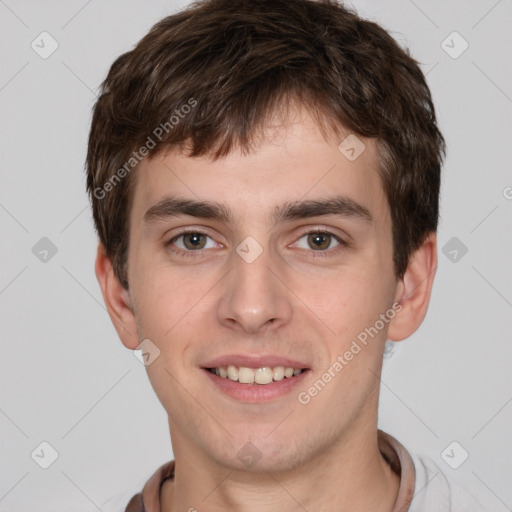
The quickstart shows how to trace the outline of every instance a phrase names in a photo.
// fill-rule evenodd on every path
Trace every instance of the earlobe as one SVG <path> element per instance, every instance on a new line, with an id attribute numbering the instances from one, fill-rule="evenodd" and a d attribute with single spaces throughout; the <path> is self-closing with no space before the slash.
<path id="1" fill-rule="evenodd" d="M 102 293 L 107 310 L 117 332 L 123 344 L 128 348 L 134 350 L 139 344 L 136 323 L 133 308 L 132 300 L 128 291 L 122 285 L 114 272 L 111 260 L 107 255 L 101 242 L 98 246 L 95 267 L 95 271 Z"/>
<path id="2" fill-rule="evenodd" d="M 435 233 L 430 233 L 421 246 L 411 255 L 408 267 L 397 287 L 396 302 L 401 304 L 402 308 L 398 314 L 391 320 L 387 335 L 388 339 L 392 341 L 400 341 L 410 336 L 419 328 L 425 317 L 429 303 L 435 274 L 437 267 L 437 239 Z"/>

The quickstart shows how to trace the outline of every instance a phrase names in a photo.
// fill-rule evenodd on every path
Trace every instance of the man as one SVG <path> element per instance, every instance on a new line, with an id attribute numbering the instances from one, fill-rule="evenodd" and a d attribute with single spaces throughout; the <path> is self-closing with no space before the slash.
<path id="1" fill-rule="evenodd" d="M 404 340 L 418 328 L 426 315 L 437 262 L 436 236 L 441 166 L 445 149 L 427 84 L 416 62 L 382 28 L 334 2 L 305 0 L 207 0 L 158 22 L 134 49 L 114 61 L 94 110 L 87 159 L 87 184 L 99 239 L 96 272 L 111 319 L 125 347 L 143 351 L 149 379 L 168 416 L 174 459 L 162 465 L 126 506 L 126 512 L 215 511 L 219 510 L 280 511 L 420 512 L 438 510 L 477 511 L 479 506 L 462 488 L 448 482 L 442 474 L 432 483 L 433 463 L 413 459 L 397 440 L 377 428 L 379 386 L 385 342 Z"/>

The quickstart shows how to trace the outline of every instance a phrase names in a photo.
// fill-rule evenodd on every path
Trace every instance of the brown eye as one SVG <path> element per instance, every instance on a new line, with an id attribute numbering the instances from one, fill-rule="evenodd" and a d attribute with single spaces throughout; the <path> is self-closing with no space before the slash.
<path id="1" fill-rule="evenodd" d="M 330 234 L 324 233 L 310 233 L 307 240 L 310 247 L 315 250 L 323 250 L 329 248 L 332 238 Z"/>
<path id="2" fill-rule="evenodd" d="M 192 231 L 185 231 L 170 240 L 167 245 L 173 246 L 181 251 L 190 252 L 196 252 L 205 249 L 215 248 L 216 245 L 213 239 L 205 233 Z"/>
<path id="3" fill-rule="evenodd" d="M 192 250 L 203 249 L 206 243 L 205 235 L 198 233 L 188 233 L 183 236 L 183 241 L 184 245 L 187 249 Z"/>
<path id="4" fill-rule="evenodd" d="M 307 231 L 292 245 L 298 248 L 321 253 L 325 253 L 326 256 L 343 247 L 347 244 L 342 239 L 336 235 L 328 231 L 315 230 L 313 231 Z"/>

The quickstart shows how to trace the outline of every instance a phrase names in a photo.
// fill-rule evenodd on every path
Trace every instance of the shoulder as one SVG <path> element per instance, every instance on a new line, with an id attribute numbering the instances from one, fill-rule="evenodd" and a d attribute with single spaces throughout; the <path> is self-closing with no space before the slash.
<path id="1" fill-rule="evenodd" d="M 129 491 L 124 491 L 113 496 L 101 505 L 102 512 L 146 512 L 160 510 L 160 491 L 163 483 L 168 479 L 174 477 L 174 469 L 175 461 L 172 460 L 160 466 L 150 477 L 145 483 L 141 483 L 140 487 L 141 491 L 135 494 L 133 490 Z"/>
<path id="2" fill-rule="evenodd" d="M 128 503 L 124 512 L 145 512 L 145 509 L 142 497 L 142 493 L 137 493 L 132 497 Z"/>
<path id="3" fill-rule="evenodd" d="M 415 470 L 415 486 L 413 499 L 410 507 L 409 512 L 485 512 L 484 508 L 468 490 L 463 485 L 453 478 L 448 475 L 434 460 L 426 456 L 411 454 Z"/>

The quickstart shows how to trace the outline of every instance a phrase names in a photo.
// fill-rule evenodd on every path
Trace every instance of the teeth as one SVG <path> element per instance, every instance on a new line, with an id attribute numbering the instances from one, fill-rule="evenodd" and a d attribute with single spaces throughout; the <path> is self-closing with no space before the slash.
<path id="1" fill-rule="evenodd" d="M 228 365 L 227 367 L 223 366 L 211 369 L 211 372 L 222 378 L 227 378 L 233 381 L 237 381 L 244 384 L 252 384 L 254 383 L 262 385 L 268 384 L 274 381 L 278 381 L 298 375 L 302 372 L 302 369 L 296 369 L 289 367 L 278 366 L 273 368 L 269 367 L 265 367 L 254 369 L 246 367 L 237 367 L 233 365 Z"/>
<path id="2" fill-rule="evenodd" d="M 227 368 L 227 378 L 228 378 L 233 381 L 238 381 L 238 370 L 235 366 L 231 365 L 230 364 Z"/>
<path id="3" fill-rule="evenodd" d="M 287 379 L 288 378 L 292 377 L 294 372 L 293 368 L 288 367 L 284 369 L 284 375 Z"/>
<path id="4" fill-rule="evenodd" d="M 240 367 L 238 373 L 238 380 L 240 383 L 249 384 L 254 383 L 255 379 L 255 375 L 253 370 L 249 368 L 244 367 Z"/>
<path id="5" fill-rule="evenodd" d="M 263 367 L 265 368 L 260 368 L 255 371 L 257 372 L 254 372 L 254 381 L 258 384 L 267 384 L 273 381 L 273 371 L 272 369 L 268 367 Z"/>
<path id="6" fill-rule="evenodd" d="M 285 370 L 284 367 L 275 367 L 274 370 L 273 377 L 274 381 L 278 381 L 283 379 L 284 377 Z"/>

